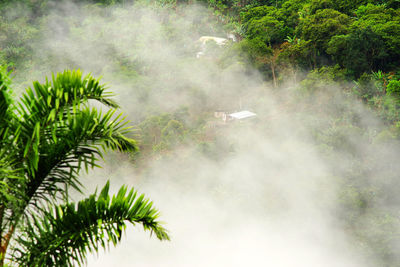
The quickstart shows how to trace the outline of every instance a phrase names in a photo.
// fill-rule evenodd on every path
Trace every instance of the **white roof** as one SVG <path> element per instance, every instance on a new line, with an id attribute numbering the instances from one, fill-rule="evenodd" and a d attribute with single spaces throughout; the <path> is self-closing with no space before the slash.
<path id="1" fill-rule="evenodd" d="M 229 114 L 230 117 L 237 119 L 243 119 L 253 117 L 258 115 L 254 113 L 246 110 L 244 111 L 242 111 Z"/>
<path id="2" fill-rule="evenodd" d="M 198 41 L 202 43 L 203 44 L 207 43 L 206 42 L 211 40 L 215 42 L 219 45 L 220 45 L 220 46 L 225 44 L 229 41 L 225 38 L 210 36 L 203 36 L 201 37 L 200 37 Z"/>

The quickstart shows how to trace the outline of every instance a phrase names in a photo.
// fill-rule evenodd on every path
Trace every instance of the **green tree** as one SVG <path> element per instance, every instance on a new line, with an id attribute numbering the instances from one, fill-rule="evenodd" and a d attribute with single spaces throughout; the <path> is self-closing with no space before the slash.
<path id="1" fill-rule="evenodd" d="M 318 10 L 321 9 L 328 9 L 328 8 L 337 10 L 348 15 L 353 15 L 355 10 L 361 5 L 364 5 L 370 3 L 379 2 L 375 0 L 355 0 L 351 1 L 345 0 L 312 0 L 309 5 L 309 9 L 312 15 L 313 14 Z"/>
<path id="2" fill-rule="evenodd" d="M 342 69 L 337 65 L 333 66 L 324 66 L 320 68 L 315 69 L 308 73 L 307 77 L 301 81 L 300 85 L 300 89 L 307 93 L 307 94 L 317 92 L 315 91 L 323 90 L 330 86 L 338 86 L 343 85 L 339 83 L 346 81 L 345 80 L 345 70 Z"/>
<path id="3" fill-rule="evenodd" d="M 290 32 L 281 19 L 276 8 L 268 6 L 263 6 L 250 9 L 248 12 L 242 13 L 242 17 L 244 25 L 247 38 L 252 39 L 260 39 L 270 46 L 284 41 L 285 36 L 291 33 Z"/>
<path id="4" fill-rule="evenodd" d="M 363 73 L 357 80 L 358 81 L 354 81 L 355 85 L 353 88 L 353 92 L 361 98 L 362 100 L 367 101 L 373 97 L 380 95 L 382 95 L 384 90 L 383 86 L 381 82 L 374 79 L 372 74 Z"/>
<path id="5" fill-rule="evenodd" d="M 267 75 L 272 78 L 274 86 L 277 87 L 277 66 L 280 49 L 276 48 L 274 49 L 266 45 L 261 39 L 255 38 L 257 39 L 245 39 L 240 42 L 233 47 L 238 53 L 240 58 L 251 65 Z"/>
<path id="6" fill-rule="evenodd" d="M 313 66 L 315 66 L 316 62 L 313 62 L 314 57 L 313 56 L 313 47 L 310 41 L 306 41 L 295 38 L 290 42 L 284 42 L 281 46 L 281 51 L 279 55 L 278 61 L 280 65 L 290 69 L 292 73 L 295 83 L 296 79 L 297 72 L 300 68 L 305 69 L 312 69 Z"/>
<path id="7" fill-rule="evenodd" d="M 282 5 L 282 7 L 279 11 L 282 17 L 285 21 L 285 24 L 289 27 L 294 29 L 298 24 L 299 22 L 300 17 L 304 15 L 303 14 L 302 10 L 304 6 L 308 1 L 309 0 L 286 0 Z"/>
<path id="8" fill-rule="evenodd" d="M 336 1 L 328 0 L 312 0 L 308 5 L 307 7 L 310 13 L 311 14 L 315 14 L 317 10 L 329 9 L 333 9 L 337 10 L 336 7 Z"/>
<path id="9" fill-rule="evenodd" d="M 270 16 L 277 17 L 279 11 L 276 7 L 263 5 L 265 6 L 262 6 L 251 8 L 245 12 L 242 12 L 240 15 L 242 23 L 245 24 L 252 20 L 256 20 L 260 19 L 265 16 Z"/>
<path id="10" fill-rule="evenodd" d="M 266 45 L 262 40 L 258 39 L 244 39 L 239 43 L 235 44 L 233 48 L 239 55 L 243 60 L 248 61 L 255 67 L 258 68 L 262 68 L 262 66 L 266 63 L 261 59 L 264 57 L 270 55 L 272 55 L 273 52 L 271 48 Z"/>
<path id="11" fill-rule="evenodd" d="M 112 96 L 100 82 L 89 75 L 83 77 L 80 71 L 67 71 L 53 76 L 50 82 L 47 78 L 45 83 L 33 82 L 33 88 L 28 88 L 19 102 L 14 104 L 10 97 L 9 82 L 3 68 L 0 78 L 0 229 L 1 236 L 0 257 L 0 266 L 4 265 L 5 261 L 22 266 L 68 266 L 81 265 L 84 261 L 87 253 L 106 247 L 108 243 L 117 244 L 127 223 L 142 224 L 145 229 L 154 232 L 161 241 L 169 238 L 166 231 L 157 220 L 158 212 L 152 207 L 152 203 L 143 196 L 138 197 L 134 190 L 129 191 L 123 186 L 116 195 L 110 198 L 108 182 L 99 194 L 94 194 L 76 203 L 69 201 L 69 190 L 74 189 L 81 192 L 82 185 L 79 181 L 79 174 L 82 168 L 87 170 L 97 166 L 97 158 L 102 156 L 102 150 L 137 151 L 136 142 L 126 136 L 130 131 L 126 120 L 116 113 L 117 104 L 110 98 Z M 90 101 L 97 101 L 107 106 L 110 111 L 102 112 L 90 106 Z"/>
<path id="12" fill-rule="evenodd" d="M 352 21 L 350 17 L 338 11 L 331 9 L 324 9 L 322 10 L 317 10 L 315 14 L 308 16 L 301 21 L 296 29 L 296 35 L 307 41 L 310 40 L 314 45 L 316 50 L 320 55 L 324 55 L 327 48 L 330 40 L 333 36 L 343 34 L 348 34 L 349 26 Z"/>
<path id="13" fill-rule="evenodd" d="M 396 80 L 391 80 L 387 86 L 386 90 L 389 95 L 392 95 L 398 97 L 396 98 L 400 98 L 400 81 Z"/>
<path id="14" fill-rule="evenodd" d="M 351 33 L 347 35 L 339 35 L 335 36 L 330 40 L 327 52 L 332 55 L 335 60 L 343 67 L 348 69 L 354 77 L 359 77 L 364 72 L 368 72 L 375 71 L 379 69 L 385 69 L 389 54 L 384 40 L 377 34 L 368 27 L 366 28 L 356 29 Z"/>
<path id="15" fill-rule="evenodd" d="M 400 0 L 385 0 L 383 1 L 386 6 L 386 7 L 395 9 L 399 9 L 400 7 Z"/>
<path id="16" fill-rule="evenodd" d="M 391 67 L 399 67 L 400 51 L 400 11 L 391 8 L 387 8 L 383 5 L 379 5 L 367 4 L 369 5 L 359 7 L 356 12 L 358 19 L 350 26 L 353 28 L 369 28 L 384 40 L 390 60 L 387 64 Z"/>
<path id="17" fill-rule="evenodd" d="M 251 39 L 259 38 L 263 40 L 267 44 L 270 46 L 279 43 L 283 42 L 284 38 L 288 33 L 285 28 L 284 23 L 271 16 L 265 16 L 259 19 L 250 20 L 246 28 L 246 36 Z"/>

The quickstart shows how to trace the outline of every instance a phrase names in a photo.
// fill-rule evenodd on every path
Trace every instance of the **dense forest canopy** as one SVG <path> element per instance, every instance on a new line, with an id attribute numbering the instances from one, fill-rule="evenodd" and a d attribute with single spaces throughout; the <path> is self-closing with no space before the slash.
<path id="1" fill-rule="evenodd" d="M 138 264 L 147 265 L 153 252 L 158 255 L 151 264 L 160 266 L 165 260 L 175 266 L 192 266 L 200 263 L 209 266 L 234 266 L 249 259 L 240 252 L 247 251 L 251 256 L 250 266 L 292 266 L 289 258 L 282 255 L 287 243 L 290 255 L 299 250 L 297 266 L 400 266 L 399 236 L 400 136 L 400 1 L 344 0 L 137 0 L 72 1 L 30 0 L 0 1 L 0 61 L 3 77 L 11 76 L 6 86 L 15 90 L 4 97 L 15 100 L 33 80 L 40 80 L 52 73 L 69 69 L 81 69 L 103 78 L 112 89 L 135 129 L 129 138 L 137 139 L 139 150 L 131 151 L 128 158 L 113 154 L 107 156 L 105 172 L 121 183 L 137 184 L 155 196 L 173 237 L 171 244 L 176 250 L 165 252 L 162 244 L 147 243 L 142 238 L 137 245 L 129 243 L 137 252 Z M 256 119 L 227 123 L 217 114 L 228 114 L 246 109 L 257 114 Z M 188 258 L 180 259 L 191 233 L 200 245 L 191 248 Z M 283 257 L 265 259 L 256 256 L 268 250 Z M 259 236 L 255 237 L 245 227 L 248 222 Z M 208 261 L 204 254 L 214 253 L 215 262 Z M 215 245 L 213 241 L 227 247 L 226 251 Z M 325 256 L 307 258 L 314 253 Z M 1 154 L 1 162 L 9 159 Z M 93 261 L 90 266 L 100 266 Z M 275 246 L 268 245 L 268 238 Z M 201 229 L 204 224 L 210 229 Z"/>

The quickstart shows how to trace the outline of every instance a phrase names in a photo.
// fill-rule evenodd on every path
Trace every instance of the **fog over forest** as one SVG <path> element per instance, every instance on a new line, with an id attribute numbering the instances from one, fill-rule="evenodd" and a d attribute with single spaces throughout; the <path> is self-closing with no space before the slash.
<path id="1" fill-rule="evenodd" d="M 397 266 L 400 230 L 398 192 L 400 164 L 399 142 L 384 135 L 385 123 L 348 89 L 352 82 L 326 82 L 311 77 L 304 83 L 283 74 L 279 79 L 279 88 L 275 88 L 272 80 L 265 80 L 262 73 L 240 60 L 242 56 L 232 41 L 222 47 L 212 44 L 207 47 L 208 56 L 197 58 L 196 54 L 202 46 L 197 40 L 202 36 L 226 37 L 230 32 L 213 14 L 209 8 L 196 4 L 189 4 L 173 9 L 143 3 L 90 7 L 67 0 L 53 5 L 40 23 L 39 37 L 29 45 L 33 52 L 31 60 L 32 69 L 14 72 L 15 95 L 19 95 L 34 80 L 42 81 L 53 72 L 69 69 L 79 69 L 101 79 L 115 95 L 115 99 L 135 130 L 131 137 L 138 140 L 141 152 L 134 154 L 107 153 L 99 168 L 81 173 L 85 194 L 90 194 L 110 180 L 112 194 L 123 184 L 133 187 L 150 198 L 160 212 L 160 218 L 171 237 L 171 241 L 160 242 L 137 225 L 128 227 L 120 245 L 87 257 L 89 267 L 122 266 L 206 266 L 353 267 Z M 257 114 L 255 120 L 229 123 L 213 116 L 216 110 L 238 111 L 248 110 Z M 170 136 L 163 137 L 153 133 L 152 119 L 160 121 L 167 118 L 183 125 Z M 23 16 L 31 11 L 15 8 L 10 16 Z M 73 193 L 74 201 L 83 198 L 81 194 Z M 394 265 L 382 265 L 382 258 L 387 261 Z M 316 90 L 306 90 L 311 83 Z M 300 70 L 299 78 L 308 74 Z M 93 103 L 96 107 L 107 110 L 99 104 Z"/>

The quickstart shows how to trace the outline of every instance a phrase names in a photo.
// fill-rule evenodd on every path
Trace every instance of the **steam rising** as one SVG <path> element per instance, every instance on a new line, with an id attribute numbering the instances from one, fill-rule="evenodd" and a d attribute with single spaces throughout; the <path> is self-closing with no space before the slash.
<path id="1" fill-rule="evenodd" d="M 203 35 L 226 37 L 226 32 L 214 21 L 208 10 L 198 6 L 181 7 L 178 14 L 164 10 L 146 8 L 140 5 L 111 8 L 89 8 L 66 2 L 57 5 L 42 22 L 41 39 L 32 45 L 35 51 L 34 68 L 29 75 L 17 73 L 16 80 L 40 79 L 51 72 L 71 68 L 80 68 L 103 78 L 117 95 L 117 100 L 133 123 L 138 123 L 153 113 L 172 112 L 182 107 L 189 107 L 190 119 L 221 108 L 232 110 L 250 109 L 258 114 L 260 122 L 253 124 L 239 124 L 218 129 L 216 135 L 232 149 L 216 158 L 200 152 L 195 142 L 189 142 L 159 159 L 151 161 L 142 169 L 134 168 L 127 157 L 113 154 L 108 156 L 103 169 L 93 171 L 83 180 L 89 193 L 109 179 L 115 189 L 124 183 L 133 186 L 153 200 L 172 236 L 172 242 L 159 242 L 137 228 L 129 227 L 121 245 L 98 257 L 89 258 L 89 266 L 172 266 L 176 267 L 213 266 L 346 267 L 377 266 L 374 259 L 361 253 L 355 237 L 349 234 L 342 221 L 345 214 L 340 205 L 349 159 L 356 154 L 369 159 L 376 156 L 376 151 L 363 145 L 369 142 L 367 133 L 351 133 L 342 137 L 354 150 L 333 152 L 316 144 L 315 132 L 337 123 L 331 119 L 349 106 L 364 126 L 379 132 L 381 125 L 359 102 L 343 96 L 337 88 L 326 89 L 312 100 L 299 98 L 294 85 L 289 84 L 280 91 L 268 87 L 256 72 L 245 72 L 240 63 L 224 69 L 219 62 L 210 58 L 196 59 L 196 40 Z M 366 161 L 361 170 L 371 169 L 369 176 L 353 183 L 370 183 L 373 187 L 381 168 Z M 392 150 L 396 145 L 377 154 L 393 158 L 399 155 Z M 341 107 L 339 102 L 354 101 L 352 105 Z M 396 172 L 398 167 L 392 166 L 391 171 Z M 383 198 L 382 207 L 387 204 Z"/>

